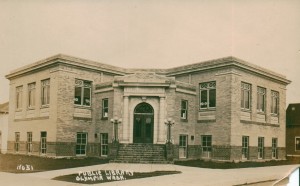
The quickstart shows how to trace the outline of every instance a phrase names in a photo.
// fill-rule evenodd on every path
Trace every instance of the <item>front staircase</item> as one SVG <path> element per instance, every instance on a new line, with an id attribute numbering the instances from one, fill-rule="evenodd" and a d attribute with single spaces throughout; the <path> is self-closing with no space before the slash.
<path id="1" fill-rule="evenodd" d="M 140 143 L 142 144 L 119 144 L 119 146 L 116 158 L 117 159 L 111 160 L 111 162 L 130 163 L 164 163 L 164 164 L 168 163 L 172 163 L 173 162 L 168 162 L 166 159 L 165 145 L 153 144 L 146 144 Z"/>

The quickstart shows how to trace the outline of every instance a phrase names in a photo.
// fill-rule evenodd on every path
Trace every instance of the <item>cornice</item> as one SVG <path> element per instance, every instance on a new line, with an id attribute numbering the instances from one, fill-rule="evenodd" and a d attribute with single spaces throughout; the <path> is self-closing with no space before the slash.
<path id="1" fill-rule="evenodd" d="M 211 60 L 178 67 L 166 69 L 128 69 L 114 66 L 89 60 L 74 57 L 62 54 L 57 55 L 53 56 L 25 66 L 12 71 L 5 77 L 8 79 L 12 79 L 30 73 L 53 66 L 59 64 L 64 64 L 76 67 L 90 70 L 95 71 L 110 73 L 119 76 L 134 74 L 138 71 L 147 73 L 154 72 L 155 74 L 170 77 L 190 73 L 205 71 L 222 68 L 232 67 L 258 75 L 281 83 L 286 85 L 292 82 L 286 79 L 286 77 L 282 75 L 269 70 L 247 62 L 232 56 Z"/>

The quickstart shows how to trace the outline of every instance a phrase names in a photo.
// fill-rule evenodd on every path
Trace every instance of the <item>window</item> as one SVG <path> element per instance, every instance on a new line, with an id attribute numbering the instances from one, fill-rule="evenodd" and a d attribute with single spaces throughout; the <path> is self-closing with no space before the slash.
<path id="1" fill-rule="evenodd" d="M 242 136 L 242 159 L 248 159 L 249 157 L 249 136 Z"/>
<path id="2" fill-rule="evenodd" d="M 212 136 L 210 135 L 204 135 L 200 138 L 202 138 L 202 148 L 203 152 L 211 152 L 212 150 Z"/>
<path id="3" fill-rule="evenodd" d="M 102 118 L 107 118 L 108 116 L 108 99 L 102 99 Z"/>
<path id="4" fill-rule="evenodd" d="M 187 158 L 187 135 L 180 135 L 179 138 L 179 158 Z"/>
<path id="5" fill-rule="evenodd" d="M 277 153 L 277 149 L 278 139 L 276 138 L 272 138 L 272 159 L 277 159 L 278 158 Z"/>
<path id="6" fill-rule="evenodd" d="M 300 137 L 295 137 L 295 150 L 298 151 L 300 150 Z"/>
<path id="7" fill-rule="evenodd" d="M 32 151 L 32 132 L 27 132 L 27 153 L 31 153 Z"/>
<path id="8" fill-rule="evenodd" d="M 78 132 L 77 135 L 76 150 L 76 155 L 86 155 L 87 138 L 87 133 L 82 132 Z"/>
<path id="9" fill-rule="evenodd" d="M 251 96 L 251 85 L 247 83 L 242 82 L 241 85 L 241 108 L 244 109 L 250 110 Z"/>
<path id="10" fill-rule="evenodd" d="M 261 87 L 257 87 L 257 111 L 260 112 L 265 112 L 266 96 L 266 89 Z"/>
<path id="11" fill-rule="evenodd" d="M 264 137 L 258 137 L 258 159 L 263 159 L 264 157 Z"/>
<path id="12" fill-rule="evenodd" d="M 40 139 L 41 145 L 40 144 L 41 149 L 40 150 L 41 154 L 46 154 L 47 150 L 47 143 L 46 145 L 47 141 L 47 132 L 41 132 L 41 141 Z"/>
<path id="13" fill-rule="evenodd" d="M 20 132 L 15 132 L 15 142 L 14 146 L 15 148 L 15 152 L 19 152 L 20 142 Z"/>
<path id="14" fill-rule="evenodd" d="M 77 79 L 75 81 L 75 91 L 74 104 L 79 105 L 86 106 L 90 106 L 91 104 L 91 82 Z"/>
<path id="15" fill-rule="evenodd" d="M 42 106 L 49 105 L 50 101 L 50 79 L 45 80 L 41 81 L 41 102 Z"/>
<path id="16" fill-rule="evenodd" d="M 279 111 L 279 92 L 275 91 L 271 91 L 271 113 L 277 115 L 278 115 Z"/>
<path id="17" fill-rule="evenodd" d="M 108 134 L 106 133 L 101 133 L 100 135 L 101 151 L 101 156 L 107 156 L 108 154 Z"/>
<path id="18" fill-rule="evenodd" d="M 204 109 L 215 108 L 216 106 L 216 82 L 214 81 L 215 82 L 211 82 L 201 83 L 200 86 L 200 109 Z"/>
<path id="19" fill-rule="evenodd" d="M 35 91 L 36 85 L 35 83 L 32 83 L 28 84 L 28 108 L 33 108 L 35 105 Z"/>
<path id="20" fill-rule="evenodd" d="M 181 119 L 187 119 L 188 109 L 188 101 L 184 100 L 181 100 Z"/>
<path id="21" fill-rule="evenodd" d="M 19 86 L 17 87 L 16 88 L 16 109 L 21 109 L 22 107 L 22 96 L 23 86 Z"/>

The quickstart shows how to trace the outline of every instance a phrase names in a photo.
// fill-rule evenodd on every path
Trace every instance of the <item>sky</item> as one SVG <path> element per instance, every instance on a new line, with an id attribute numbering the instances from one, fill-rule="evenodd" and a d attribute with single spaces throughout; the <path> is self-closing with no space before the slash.
<path id="1" fill-rule="evenodd" d="M 23 66 L 60 53 L 126 68 L 169 68 L 214 59 L 230 56 L 234 56 L 249 62 L 287 76 L 292 82 L 287 88 L 287 103 L 300 103 L 300 0 L 294 0 L 205 0 L 168 0 L 162 1 L 156 0 L 99 0 L 71 1 L 65 0 L 39 1 L 29 0 L 25 1 L 7 0 L 0 0 L 0 104 L 9 100 L 9 82 L 5 77 L 10 71 Z"/>

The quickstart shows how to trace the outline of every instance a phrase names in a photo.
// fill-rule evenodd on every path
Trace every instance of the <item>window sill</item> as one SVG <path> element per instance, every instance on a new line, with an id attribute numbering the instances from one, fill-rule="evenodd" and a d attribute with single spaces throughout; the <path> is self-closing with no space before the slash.
<path id="1" fill-rule="evenodd" d="M 257 114 L 262 115 L 266 115 L 266 113 L 264 112 L 257 111 Z"/>
<path id="2" fill-rule="evenodd" d="M 200 112 L 211 111 L 216 111 L 216 108 L 200 108 L 199 110 Z"/>
<path id="3" fill-rule="evenodd" d="M 22 112 L 23 109 L 16 109 L 15 112 Z"/>
<path id="4" fill-rule="evenodd" d="M 244 112 L 252 113 L 253 112 L 249 109 L 245 109 L 241 108 L 241 111 Z"/>
<path id="5" fill-rule="evenodd" d="M 76 157 L 86 157 L 86 154 L 82 155 L 78 154 L 76 154 Z"/>
<path id="6" fill-rule="evenodd" d="M 43 109 L 51 107 L 48 105 L 42 105 L 40 108 Z"/>
<path id="7" fill-rule="evenodd" d="M 271 116 L 274 117 L 279 117 L 279 114 L 277 114 L 271 113 Z"/>
<path id="8" fill-rule="evenodd" d="M 91 106 L 78 105 L 74 104 L 74 108 L 86 109 L 90 109 L 91 111 Z"/>
<path id="9" fill-rule="evenodd" d="M 28 107 L 27 110 L 35 110 L 35 107 Z"/>
<path id="10" fill-rule="evenodd" d="M 101 120 L 108 120 L 108 117 L 102 117 Z"/>
<path id="11" fill-rule="evenodd" d="M 182 117 L 180 121 L 183 122 L 188 122 L 188 119 L 184 119 Z"/>

